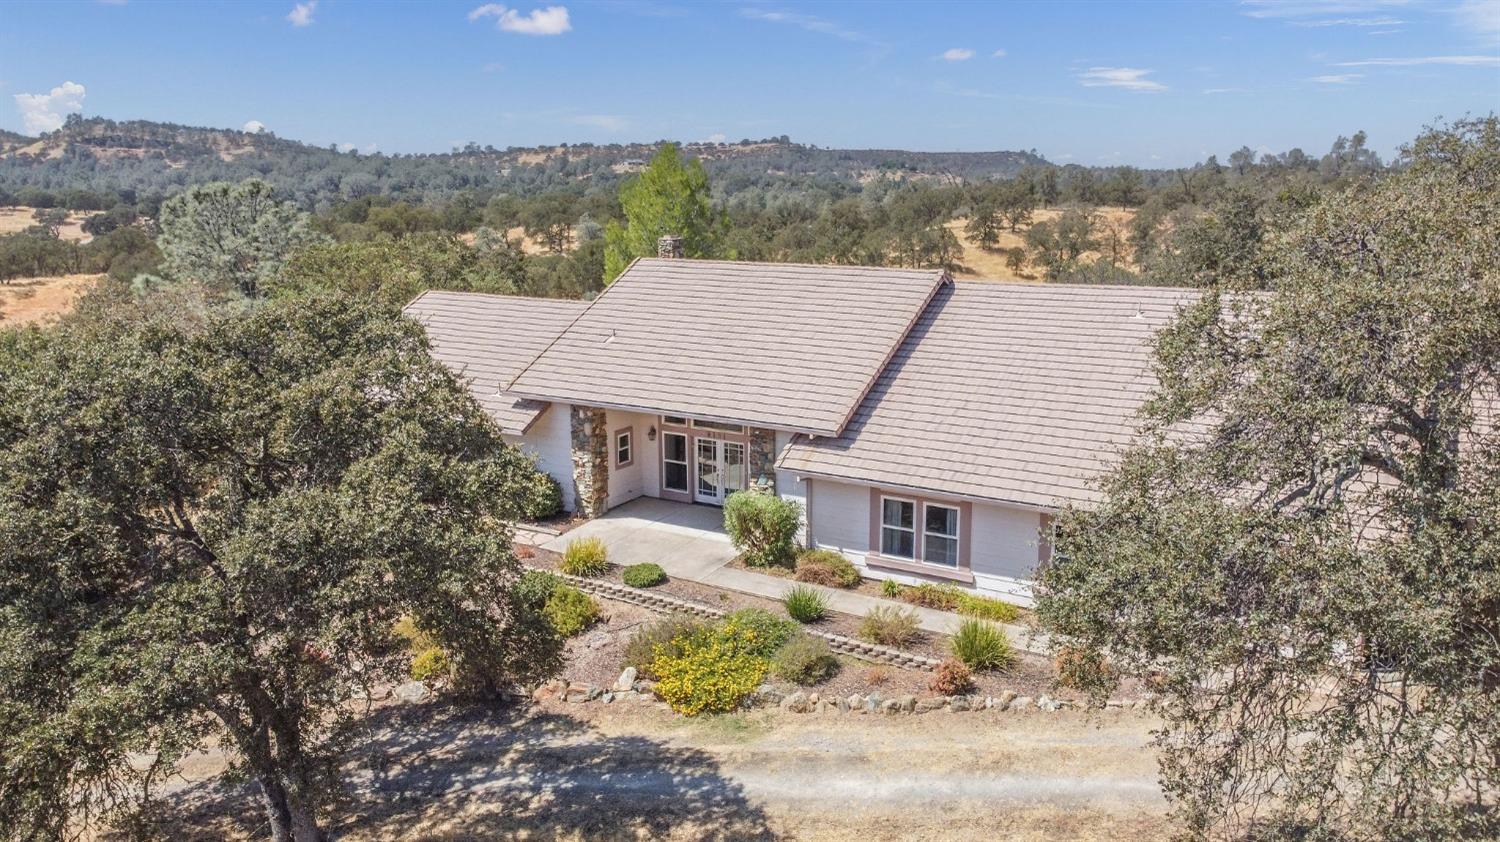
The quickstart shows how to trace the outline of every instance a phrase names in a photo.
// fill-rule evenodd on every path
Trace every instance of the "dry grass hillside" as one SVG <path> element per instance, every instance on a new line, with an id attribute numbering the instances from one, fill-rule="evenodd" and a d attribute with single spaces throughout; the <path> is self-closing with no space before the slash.
<path id="1" fill-rule="evenodd" d="M 1007 266 L 1006 251 L 1013 247 L 1025 248 L 1025 226 L 1015 233 L 1007 229 L 1001 232 L 999 245 L 993 250 L 981 248 L 970 240 L 963 231 L 968 219 L 958 218 L 946 224 L 955 234 L 964 248 L 960 262 L 963 268 L 954 274 L 956 278 L 1019 281 L 1039 281 L 1042 277 L 1042 271 L 1031 262 L 1029 254 L 1018 272 Z M 1101 237 L 1106 227 L 1113 227 L 1123 239 L 1135 214 L 1135 208 L 1101 207 L 1096 210 L 1095 237 Z M 1038 209 L 1034 214 L 1033 223 L 1055 220 L 1062 215 L 1062 208 Z M 1083 263 L 1091 263 L 1099 258 L 1099 252 L 1089 251 L 1080 256 Z M 1136 268 L 1129 258 L 1121 262 L 1129 268 Z"/>
<path id="2" fill-rule="evenodd" d="M 15 279 L 0 285 L 0 327 L 53 320 L 70 311 L 80 296 L 105 276 L 101 274 L 75 274 L 69 275 Z"/>
<path id="3" fill-rule="evenodd" d="M 24 206 L 15 206 L 11 207 L 0 207 L 0 235 L 18 233 L 35 224 L 34 213 L 36 209 Z M 65 224 L 59 228 L 59 235 L 62 239 L 86 242 L 93 237 L 82 230 L 82 223 L 92 214 L 75 212 L 70 214 Z"/>

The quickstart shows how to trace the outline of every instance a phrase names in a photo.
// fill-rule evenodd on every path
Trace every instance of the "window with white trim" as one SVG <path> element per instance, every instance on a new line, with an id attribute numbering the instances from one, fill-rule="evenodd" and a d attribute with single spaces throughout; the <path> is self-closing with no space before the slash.
<path id="1" fill-rule="evenodd" d="M 923 553 L 922 560 L 928 563 L 957 567 L 959 560 L 959 530 L 960 510 L 956 507 L 929 503 L 923 505 Z"/>
<path id="2" fill-rule="evenodd" d="M 881 555 L 892 558 L 915 559 L 916 534 L 915 523 L 915 501 L 897 498 L 883 497 L 881 501 Z"/>
<path id="3" fill-rule="evenodd" d="M 627 428 L 615 432 L 615 463 L 617 468 L 629 466 L 633 461 L 633 432 L 631 428 Z"/>

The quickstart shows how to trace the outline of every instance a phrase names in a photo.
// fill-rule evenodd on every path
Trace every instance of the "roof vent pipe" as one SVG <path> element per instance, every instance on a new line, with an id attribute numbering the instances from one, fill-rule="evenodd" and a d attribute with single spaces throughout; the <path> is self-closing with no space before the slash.
<path id="1" fill-rule="evenodd" d="M 658 258 L 665 259 L 679 259 L 683 257 L 683 238 L 676 235 L 665 235 L 658 238 Z"/>

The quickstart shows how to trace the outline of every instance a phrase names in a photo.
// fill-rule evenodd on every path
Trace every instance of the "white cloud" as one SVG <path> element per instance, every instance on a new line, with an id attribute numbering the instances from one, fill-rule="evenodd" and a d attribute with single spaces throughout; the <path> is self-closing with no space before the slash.
<path id="1" fill-rule="evenodd" d="M 313 14 L 319 0 L 308 0 L 304 2 L 295 4 L 291 12 L 287 14 L 286 18 L 294 27 L 305 27 L 314 23 Z"/>
<path id="2" fill-rule="evenodd" d="M 995 50 L 992 54 L 992 57 L 997 58 L 1003 58 L 1007 55 L 1007 51 L 1004 48 Z"/>
<path id="3" fill-rule="evenodd" d="M 1351 84 L 1362 78 L 1362 74 L 1328 74 L 1311 77 L 1309 77 L 1308 81 L 1326 85 L 1346 85 Z"/>
<path id="4" fill-rule="evenodd" d="M 809 31 L 828 35 L 842 40 L 879 46 L 884 46 L 882 42 L 864 33 L 844 27 L 834 22 L 810 15 L 788 12 L 777 12 L 751 8 L 740 9 L 741 16 L 758 21 L 791 25 Z"/>
<path id="5" fill-rule="evenodd" d="M 1249 93 L 1248 89 L 1233 87 L 1221 87 L 1217 88 L 1212 88 L 1204 89 L 1203 94 L 1208 95 L 1233 94 L 1242 93 Z"/>
<path id="6" fill-rule="evenodd" d="M 483 65 L 482 70 L 486 73 L 496 73 L 504 70 L 504 64 L 497 62 L 492 62 Z"/>
<path id="7" fill-rule="evenodd" d="M 1466 32 L 1478 36 L 1488 43 L 1500 43 L 1500 0 L 1466 0 L 1453 9 L 1460 25 Z"/>
<path id="8" fill-rule="evenodd" d="M 1355 61 L 1336 62 L 1334 66 L 1347 67 L 1377 66 L 1400 67 L 1428 65 L 1481 66 L 1500 66 L 1500 56 L 1492 55 L 1449 55 L 1447 56 L 1436 56 L 1401 58 L 1378 58 Z"/>
<path id="9" fill-rule="evenodd" d="M 46 94 L 15 94 L 14 99 L 23 119 L 25 131 L 30 134 L 54 131 L 62 127 L 67 114 L 81 110 L 86 92 L 85 86 L 66 80 L 62 85 L 53 88 Z"/>
<path id="10" fill-rule="evenodd" d="M 573 123 L 602 129 L 611 132 L 617 132 L 624 129 L 628 124 L 628 120 L 624 117 L 616 115 L 600 114 L 592 114 L 590 115 L 580 115 L 571 119 Z"/>
<path id="11" fill-rule="evenodd" d="M 544 8 L 533 9 L 524 16 L 516 10 L 497 3 L 486 3 L 471 10 L 467 17 L 471 22 L 486 17 L 496 17 L 498 29 L 514 33 L 543 36 L 564 34 L 572 29 L 568 9 L 563 6 L 551 6 Z"/>
<path id="12" fill-rule="evenodd" d="M 940 57 L 947 61 L 954 62 L 965 61 L 973 57 L 975 53 L 974 50 L 966 48 L 950 48 L 942 53 Z"/>
<path id="13" fill-rule="evenodd" d="M 707 141 L 711 143 L 723 143 L 727 140 L 727 136 L 721 132 L 715 132 L 708 136 Z"/>
<path id="14" fill-rule="evenodd" d="M 1365 27 L 1391 27 L 1406 24 L 1404 20 L 1386 16 L 1380 17 L 1350 18 L 1342 18 L 1307 20 L 1293 21 L 1294 25 L 1302 27 L 1325 27 L 1342 26 Z"/>
<path id="15" fill-rule="evenodd" d="M 253 134 L 262 132 L 266 130 L 266 126 L 261 121 L 255 120 L 250 120 L 243 124 L 242 131 Z"/>
<path id="16" fill-rule="evenodd" d="M 1086 87 L 1116 87 L 1136 92 L 1154 93 L 1167 90 L 1167 86 L 1155 81 L 1145 78 L 1153 70 L 1125 67 L 1092 67 L 1078 75 L 1081 84 Z"/>
<path id="17" fill-rule="evenodd" d="M 1358 15 L 1382 12 L 1390 9 L 1410 6 L 1410 0 L 1240 0 L 1244 15 L 1256 18 L 1294 18 L 1317 17 L 1333 14 Z"/>

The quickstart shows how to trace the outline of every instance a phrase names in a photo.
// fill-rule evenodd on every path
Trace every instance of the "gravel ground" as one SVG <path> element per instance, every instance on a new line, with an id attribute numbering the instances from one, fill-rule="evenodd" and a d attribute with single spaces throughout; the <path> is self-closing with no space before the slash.
<path id="1" fill-rule="evenodd" d="M 343 772 L 350 789 L 328 824 L 340 840 L 616 839 L 719 840 L 789 839 L 874 841 L 911 839 L 1154 840 L 1172 835 L 1155 781 L 1154 754 L 1145 747 L 1153 721 L 1128 710 L 1091 718 L 1079 713 L 936 713 L 917 716 L 822 715 L 767 712 L 683 720 L 648 704 L 582 705 L 548 702 L 525 711 L 464 708 L 438 701 L 378 709 Z M 250 787 L 214 784 L 224 758 L 211 752 L 193 756 L 162 800 L 168 811 L 167 838 L 194 840 L 265 838 L 265 821 Z"/>

